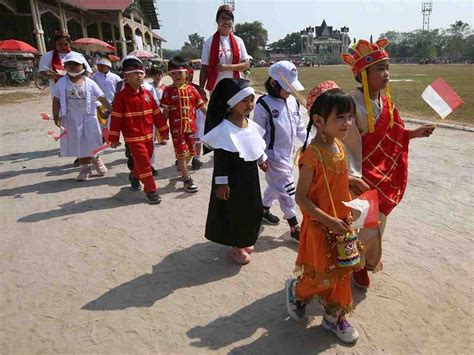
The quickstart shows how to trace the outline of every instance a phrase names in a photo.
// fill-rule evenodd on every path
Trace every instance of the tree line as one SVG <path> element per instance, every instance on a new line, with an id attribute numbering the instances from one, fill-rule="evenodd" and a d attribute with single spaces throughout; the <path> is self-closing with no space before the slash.
<path id="1" fill-rule="evenodd" d="M 456 62 L 467 61 L 474 62 L 474 33 L 468 23 L 457 21 L 447 29 L 435 29 L 427 31 L 417 30 L 405 32 L 390 31 L 380 34 L 379 38 L 385 37 L 391 42 L 387 48 L 392 58 L 409 58 L 417 60 L 426 59 L 432 61 L 439 60 Z M 260 21 L 235 24 L 235 34 L 242 38 L 250 55 L 255 59 L 263 59 L 268 57 L 270 53 L 282 53 L 290 55 L 296 55 L 301 53 L 301 34 L 297 32 L 290 33 L 278 41 L 268 43 L 268 32 Z M 187 59 L 200 59 L 205 38 L 196 33 L 188 35 L 188 41 L 185 42 L 180 50 L 163 50 L 164 59 L 169 59 L 177 54 Z"/>

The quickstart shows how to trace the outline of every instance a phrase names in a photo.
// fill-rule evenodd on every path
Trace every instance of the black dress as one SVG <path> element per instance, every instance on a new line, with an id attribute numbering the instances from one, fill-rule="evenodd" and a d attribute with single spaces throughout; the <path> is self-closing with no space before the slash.
<path id="1" fill-rule="evenodd" d="M 263 209 L 258 172 L 257 161 L 246 161 L 239 157 L 239 153 L 233 153 L 219 148 L 214 151 L 214 167 L 211 193 L 206 224 L 205 236 L 207 239 L 220 244 L 242 248 L 254 245 L 258 236 L 262 221 Z M 216 194 L 218 186 L 215 182 L 215 176 L 227 176 L 230 189 L 230 197 L 226 200 L 218 199 Z"/>

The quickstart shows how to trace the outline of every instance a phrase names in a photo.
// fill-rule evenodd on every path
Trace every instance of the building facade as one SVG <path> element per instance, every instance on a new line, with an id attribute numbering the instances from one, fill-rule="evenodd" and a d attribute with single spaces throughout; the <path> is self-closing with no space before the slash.
<path id="1" fill-rule="evenodd" d="M 320 26 L 308 27 L 300 31 L 302 39 L 301 44 L 301 55 L 316 61 L 321 64 L 328 64 L 341 63 L 340 55 L 344 52 L 346 52 L 351 42 L 349 35 L 348 36 L 349 28 L 347 27 L 343 27 L 339 30 L 333 29 L 333 26 L 327 26 L 325 19 Z"/>
<path id="2" fill-rule="evenodd" d="M 143 49 L 158 53 L 162 59 L 162 42 L 166 41 L 156 32 L 160 28 L 157 0 L 116 0 L 112 1 L 104 0 L 0 0 L 0 40 L 7 39 L 17 39 L 29 43 L 38 49 L 42 54 L 53 48 L 51 44 L 55 29 L 67 31 L 73 40 L 84 37 L 98 38 L 116 47 L 118 55 L 123 56 L 136 49 Z"/>

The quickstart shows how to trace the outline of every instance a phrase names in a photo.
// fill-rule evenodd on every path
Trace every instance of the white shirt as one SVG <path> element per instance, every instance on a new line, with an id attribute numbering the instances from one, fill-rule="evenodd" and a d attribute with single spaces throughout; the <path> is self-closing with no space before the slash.
<path id="1" fill-rule="evenodd" d="M 95 81 L 104 93 L 107 100 L 111 103 L 114 99 L 116 87 L 117 83 L 121 81 L 121 78 L 117 75 L 109 71 L 106 75 L 100 72 L 97 72 L 92 75 L 91 79 Z"/>
<path id="2" fill-rule="evenodd" d="M 39 72 L 49 72 L 54 69 L 52 67 L 52 62 L 54 50 L 45 53 L 41 58 L 39 64 Z M 51 94 L 51 96 L 55 85 L 55 80 L 53 79 L 49 79 L 49 86 Z M 63 63 L 64 57 L 69 53 L 59 53 L 59 57 L 61 61 L 61 62 L 64 66 L 64 61 Z M 86 71 L 92 73 L 92 71 L 88 63 L 86 65 Z"/>
<path id="3" fill-rule="evenodd" d="M 266 153 L 270 159 L 285 164 L 291 168 L 293 165 L 293 158 L 295 151 L 296 138 L 298 138 L 303 144 L 306 138 L 306 126 L 304 122 L 300 108 L 295 98 L 291 95 L 285 100 L 281 98 L 275 98 L 269 95 L 265 95 L 262 99 L 268 106 L 271 112 L 272 118 L 260 102 L 256 105 L 253 115 L 254 121 L 260 125 L 265 131 L 264 138 L 266 142 Z M 272 133 L 273 135 L 273 146 L 270 146 Z M 308 141 L 312 140 L 310 135 Z"/>
<path id="4" fill-rule="evenodd" d="M 232 49 L 231 50 L 230 40 L 229 36 L 220 36 L 219 53 L 219 63 L 224 64 L 232 64 L 233 60 Z M 211 48 L 213 36 L 210 36 L 204 43 L 202 51 L 201 62 L 202 65 L 209 65 L 210 59 Z M 234 35 L 235 40 L 239 48 L 239 56 L 240 54 L 239 63 L 249 59 L 249 56 L 246 49 L 245 45 L 243 41 L 240 37 Z M 233 71 L 225 71 L 223 72 L 218 72 L 217 78 L 215 85 L 224 78 L 233 78 Z"/>

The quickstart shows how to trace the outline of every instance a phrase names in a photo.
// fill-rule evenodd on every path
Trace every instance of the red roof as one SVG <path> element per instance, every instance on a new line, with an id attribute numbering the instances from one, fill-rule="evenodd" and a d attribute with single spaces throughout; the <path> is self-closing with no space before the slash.
<path id="1" fill-rule="evenodd" d="M 133 0 L 64 0 L 64 2 L 76 7 L 82 8 L 88 10 L 124 10 L 133 3 Z"/>

